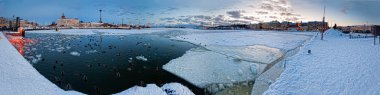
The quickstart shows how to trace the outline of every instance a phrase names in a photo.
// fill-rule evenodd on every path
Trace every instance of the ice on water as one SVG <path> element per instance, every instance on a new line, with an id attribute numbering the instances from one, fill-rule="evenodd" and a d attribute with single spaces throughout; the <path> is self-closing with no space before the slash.
<path id="1" fill-rule="evenodd" d="M 258 63 L 268 64 L 273 62 L 280 58 L 283 54 L 280 49 L 272 48 L 260 45 L 246 46 L 225 46 L 213 45 L 209 45 L 211 46 L 207 46 L 206 48 L 213 51 L 227 56 L 237 58 L 241 60 Z"/>
<path id="2" fill-rule="evenodd" d="M 144 61 L 148 61 L 148 59 L 144 56 L 140 55 L 142 56 L 136 56 L 136 59 L 139 60 Z"/>
<path id="3" fill-rule="evenodd" d="M 80 56 L 80 53 L 76 51 L 72 51 L 74 52 L 70 52 L 71 55 L 76 56 Z"/>

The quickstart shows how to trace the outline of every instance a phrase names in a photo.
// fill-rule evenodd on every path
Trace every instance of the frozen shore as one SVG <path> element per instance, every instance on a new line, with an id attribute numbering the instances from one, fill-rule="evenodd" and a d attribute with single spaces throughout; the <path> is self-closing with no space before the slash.
<path id="1" fill-rule="evenodd" d="M 279 78 L 270 85 L 269 89 L 263 94 L 268 95 L 304 94 L 313 95 L 319 94 L 326 95 L 337 95 L 341 94 L 346 95 L 356 95 L 360 94 L 371 95 L 376 95 L 380 94 L 378 90 L 380 86 L 380 75 L 377 73 L 380 69 L 379 61 L 380 51 L 379 45 L 373 45 L 373 38 L 349 39 L 347 35 L 341 33 L 335 30 L 328 30 L 325 36 L 324 40 L 315 39 L 309 44 L 302 48 L 300 52 L 286 61 L 286 68 Z M 311 54 L 307 54 L 307 50 L 312 50 Z"/>

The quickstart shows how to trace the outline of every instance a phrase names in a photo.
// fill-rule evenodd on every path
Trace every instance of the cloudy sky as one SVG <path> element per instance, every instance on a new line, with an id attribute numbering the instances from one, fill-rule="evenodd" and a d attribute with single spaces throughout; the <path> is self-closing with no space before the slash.
<path id="1" fill-rule="evenodd" d="M 41 24 L 49 24 L 54 21 L 55 21 L 64 13 L 69 18 L 77 18 L 85 22 L 95 22 L 99 21 L 99 9 L 103 9 L 103 21 L 105 22 L 119 24 L 124 18 L 124 23 L 133 24 L 144 24 L 148 23 L 155 24 L 211 24 L 218 25 L 238 23 L 252 23 L 265 22 L 274 20 L 283 21 L 291 21 L 296 22 L 305 21 L 318 21 L 322 20 L 323 12 L 323 6 L 326 5 L 326 19 L 331 23 L 336 23 L 339 25 L 355 25 L 368 23 L 371 24 L 380 24 L 380 0 L 0 0 L 0 16 L 8 18 L 12 18 L 14 15 L 28 20 L 37 22 Z"/>

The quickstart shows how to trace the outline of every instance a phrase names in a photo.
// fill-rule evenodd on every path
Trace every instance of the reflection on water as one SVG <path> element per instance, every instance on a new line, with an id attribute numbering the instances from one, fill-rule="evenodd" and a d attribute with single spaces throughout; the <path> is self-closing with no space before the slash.
<path id="1" fill-rule="evenodd" d="M 92 35 L 75 35 L 47 34 L 31 33 L 26 35 L 25 39 L 18 38 L 16 39 L 10 39 L 11 42 L 19 51 L 41 74 L 61 88 L 67 90 L 74 90 L 89 94 L 110 94 L 120 92 L 136 85 L 140 85 L 143 86 L 150 83 L 161 85 L 165 83 L 178 82 L 190 88 L 196 95 L 203 94 L 203 90 L 194 86 L 182 79 L 162 69 L 162 65 L 166 64 L 172 59 L 180 57 L 188 50 L 197 46 L 189 43 L 172 40 L 156 35 L 136 35 L 120 36 L 114 35 L 110 36 Z"/>
<path id="2" fill-rule="evenodd" d="M 21 55 L 24 55 L 24 47 L 25 43 L 32 44 L 36 43 L 32 40 L 30 39 L 25 39 L 21 37 L 15 36 L 7 36 L 7 37 L 9 41 L 18 51 Z"/>

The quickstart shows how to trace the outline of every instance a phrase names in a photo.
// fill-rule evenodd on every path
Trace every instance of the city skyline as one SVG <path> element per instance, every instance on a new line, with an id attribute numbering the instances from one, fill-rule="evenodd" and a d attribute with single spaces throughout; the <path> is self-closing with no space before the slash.
<path id="1" fill-rule="evenodd" d="M 326 5 L 326 21 L 330 22 L 330 24 L 336 23 L 339 25 L 360 25 L 368 23 L 369 24 L 380 24 L 380 20 L 375 17 L 380 17 L 376 10 L 380 9 L 379 5 L 380 1 L 364 1 L 358 0 L 354 1 L 340 0 L 329 1 L 319 0 L 239 0 L 194 0 L 190 1 L 180 0 L 141 0 L 137 1 L 129 0 L 116 0 L 112 1 L 100 0 L 83 1 L 67 0 L 59 0 L 55 1 L 45 0 L 0 0 L 0 16 L 10 18 L 14 15 L 35 22 L 45 25 L 57 20 L 64 13 L 69 18 L 78 18 L 82 21 L 87 22 L 99 22 L 99 9 L 103 10 L 102 14 L 104 22 L 119 24 L 121 24 L 123 19 L 125 24 L 145 24 L 149 23 L 160 24 L 217 24 L 250 23 L 266 22 L 275 20 L 296 22 L 305 21 L 321 21 L 323 16 L 323 6 Z"/>

